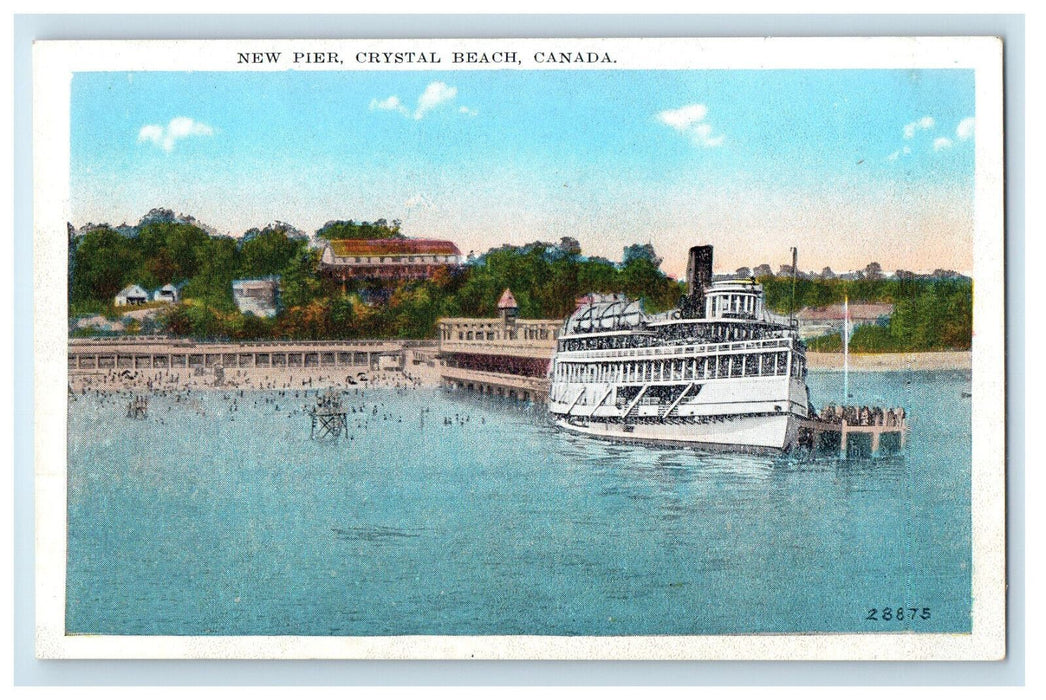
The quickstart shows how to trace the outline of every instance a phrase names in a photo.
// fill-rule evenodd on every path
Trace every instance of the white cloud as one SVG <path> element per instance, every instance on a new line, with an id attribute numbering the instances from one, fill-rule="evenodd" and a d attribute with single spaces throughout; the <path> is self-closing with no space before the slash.
<path id="1" fill-rule="evenodd" d="M 171 152 L 178 141 L 193 136 L 211 136 L 214 132 L 213 128 L 206 124 L 199 122 L 187 117 L 175 117 L 165 126 L 154 124 L 148 124 L 141 127 L 138 136 L 138 142 L 149 142 L 159 147 L 166 152 Z"/>
<path id="2" fill-rule="evenodd" d="M 382 100 L 372 99 L 370 105 L 370 110 L 396 111 L 406 115 L 408 111 L 397 96 L 393 95 Z"/>
<path id="3" fill-rule="evenodd" d="M 905 139 L 912 139 L 915 135 L 917 131 L 930 129 L 934 127 L 936 121 L 930 116 L 924 116 L 919 119 L 904 126 L 903 129 L 903 134 Z"/>
<path id="4" fill-rule="evenodd" d="M 662 111 L 655 116 L 658 121 L 689 137 L 695 145 L 708 148 L 716 147 L 722 144 L 726 138 L 723 134 L 713 135 L 713 126 L 703 121 L 709 112 L 705 105 L 695 103 L 675 109 Z"/>
<path id="5" fill-rule="evenodd" d="M 896 161 L 902 157 L 911 155 L 912 151 L 910 147 L 906 145 L 902 148 L 895 151 L 886 156 L 885 160 L 892 162 Z"/>
<path id="6" fill-rule="evenodd" d="M 417 107 L 414 114 L 414 119 L 421 119 L 428 112 L 454 99 L 457 94 L 457 88 L 449 86 L 439 80 L 428 85 L 423 93 L 418 99 Z"/>
<path id="7" fill-rule="evenodd" d="M 392 111 L 419 121 L 429 112 L 453 101 L 457 95 L 457 88 L 446 84 L 440 81 L 436 81 L 429 84 L 418 98 L 416 107 L 412 112 L 395 94 L 382 100 L 372 99 L 370 103 L 370 110 Z M 469 116 L 473 116 L 477 114 L 476 110 L 461 105 L 456 112 Z"/>
<path id="8" fill-rule="evenodd" d="M 967 117 L 960 121 L 956 129 L 956 135 L 959 139 L 964 141 L 974 136 L 975 126 L 975 119 L 972 117 Z"/>
<path id="9" fill-rule="evenodd" d="M 658 120 L 667 125 L 679 131 L 684 132 L 696 122 L 702 121 L 707 114 L 707 106 L 700 104 L 692 104 L 673 110 L 667 110 L 660 112 L 657 116 Z"/>
<path id="10" fill-rule="evenodd" d="M 138 138 L 139 142 L 144 141 L 149 141 L 155 143 L 156 145 L 160 145 L 163 139 L 164 129 L 161 125 L 145 125 L 140 129 Z"/>
<path id="11" fill-rule="evenodd" d="M 944 137 L 939 137 L 934 140 L 933 145 L 934 151 L 939 151 L 944 150 L 951 147 L 952 143 L 951 139 Z"/>

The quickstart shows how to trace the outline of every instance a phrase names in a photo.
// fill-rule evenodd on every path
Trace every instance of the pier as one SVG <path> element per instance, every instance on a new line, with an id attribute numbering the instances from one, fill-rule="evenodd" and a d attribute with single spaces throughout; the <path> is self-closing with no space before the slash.
<path id="1" fill-rule="evenodd" d="M 883 437 L 888 436 L 896 441 L 897 450 L 903 450 L 906 445 L 908 429 L 907 418 L 904 408 L 890 408 L 847 406 L 842 407 L 830 406 L 821 411 L 820 415 L 800 422 L 800 444 L 817 449 L 833 449 L 837 447 L 840 457 L 845 458 L 862 449 L 854 444 L 854 438 L 858 436 L 868 436 L 871 456 L 879 454 L 883 446 Z"/>
<path id="2" fill-rule="evenodd" d="M 516 317 L 516 302 L 507 289 L 499 302 L 500 317 L 496 318 L 445 318 L 439 320 L 439 340 L 440 378 L 442 387 L 533 402 L 545 402 L 549 389 L 548 371 L 562 320 L 521 320 Z"/>

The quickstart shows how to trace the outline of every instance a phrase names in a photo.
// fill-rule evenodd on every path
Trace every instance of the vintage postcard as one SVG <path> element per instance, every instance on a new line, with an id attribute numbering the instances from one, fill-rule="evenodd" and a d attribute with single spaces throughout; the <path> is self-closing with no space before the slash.
<path id="1" fill-rule="evenodd" d="M 34 54 L 37 657 L 46 658 L 687 659 L 1003 659 L 1006 649 L 1002 42 L 992 37 L 940 38 L 398 40 L 38 42 Z"/>

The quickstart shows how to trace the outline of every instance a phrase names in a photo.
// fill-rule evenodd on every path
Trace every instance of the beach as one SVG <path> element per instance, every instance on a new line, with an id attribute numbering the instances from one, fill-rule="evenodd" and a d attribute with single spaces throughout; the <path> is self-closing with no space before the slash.
<path id="1" fill-rule="evenodd" d="M 849 353 L 849 371 L 891 371 L 912 370 L 916 371 L 945 370 L 970 370 L 972 365 L 972 356 L 970 351 L 947 351 L 941 352 L 865 354 Z M 842 370 L 844 365 L 843 353 L 828 353 L 806 352 L 807 365 L 810 369 L 827 370 Z"/>
<path id="2" fill-rule="evenodd" d="M 372 371 L 348 369 L 336 371 L 331 368 L 293 369 L 287 372 L 269 368 L 228 370 L 219 382 L 211 372 L 196 374 L 183 368 L 171 370 L 145 370 L 69 373 L 68 389 L 70 393 L 138 391 L 208 391 L 303 390 L 329 388 L 348 389 L 367 387 L 381 387 L 393 389 L 414 388 L 433 385 L 430 375 L 405 371 Z"/>

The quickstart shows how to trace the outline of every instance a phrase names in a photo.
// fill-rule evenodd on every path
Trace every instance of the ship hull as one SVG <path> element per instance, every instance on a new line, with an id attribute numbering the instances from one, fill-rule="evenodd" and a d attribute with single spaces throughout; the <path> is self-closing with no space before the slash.
<path id="1" fill-rule="evenodd" d="M 799 418 L 793 414 L 774 414 L 770 415 L 731 415 L 705 421 L 655 422 L 646 423 L 638 422 L 596 421 L 560 416 L 553 417 L 557 426 L 573 433 L 616 442 L 657 446 L 681 447 L 723 451 L 767 453 L 783 453 L 795 445 L 798 431 Z"/>

